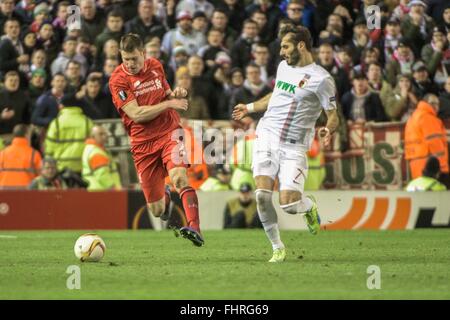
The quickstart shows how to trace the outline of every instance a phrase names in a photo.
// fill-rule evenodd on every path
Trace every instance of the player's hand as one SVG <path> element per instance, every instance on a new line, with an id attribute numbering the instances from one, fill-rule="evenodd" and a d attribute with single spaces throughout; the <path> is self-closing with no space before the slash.
<path id="1" fill-rule="evenodd" d="M 320 141 L 323 143 L 324 147 L 328 147 L 331 141 L 331 134 L 329 129 L 325 127 L 323 127 L 319 129 L 318 134 Z"/>
<path id="2" fill-rule="evenodd" d="M 15 113 L 14 110 L 13 110 L 9 108 L 4 108 L 1 113 L 0 118 L 4 120 L 9 120 L 14 117 Z"/>
<path id="3" fill-rule="evenodd" d="M 170 107 L 176 110 L 184 111 L 188 109 L 188 101 L 185 99 L 172 99 L 174 100 L 170 100 Z"/>
<path id="4" fill-rule="evenodd" d="M 184 98 L 186 97 L 188 93 L 187 90 L 181 87 L 177 87 L 172 91 L 171 95 L 170 93 L 171 98 L 180 99 L 180 98 Z"/>
<path id="5" fill-rule="evenodd" d="M 249 113 L 246 105 L 244 104 L 239 104 L 235 106 L 232 113 L 232 119 L 237 121 L 240 120 L 245 117 Z"/>

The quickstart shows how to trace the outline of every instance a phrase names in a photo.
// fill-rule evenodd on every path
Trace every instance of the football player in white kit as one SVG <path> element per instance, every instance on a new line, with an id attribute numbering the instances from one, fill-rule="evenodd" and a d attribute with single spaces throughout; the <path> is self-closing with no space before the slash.
<path id="1" fill-rule="evenodd" d="M 312 47 L 311 36 L 307 28 L 287 25 L 280 31 L 281 47 L 280 54 L 283 60 L 278 67 L 274 89 L 272 93 L 253 103 L 235 105 L 232 116 L 234 120 L 239 120 L 252 112 L 266 112 L 258 124 L 253 150 L 252 169 L 256 184 L 256 197 L 258 214 L 273 248 L 273 255 L 269 262 L 281 262 L 285 260 L 286 254 L 285 247 L 280 238 L 276 212 L 272 202 L 272 193 L 276 176 L 279 180 L 280 204 L 284 212 L 291 214 L 302 214 L 311 233 L 316 235 L 320 228 L 320 220 L 315 199 L 311 196 L 303 197 L 303 191 L 308 169 L 306 154 L 310 147 L 315 135 L 315 124 L 323 109 L 328 117 L 326 127 L 319 128 L 318 135 L 325 146 L 329 144 L 332 135 L 336 130 L 339 123 L 336 104 L 336 90 L 334 80 L 326 70 L 314 62 L 311 51 Z"/>

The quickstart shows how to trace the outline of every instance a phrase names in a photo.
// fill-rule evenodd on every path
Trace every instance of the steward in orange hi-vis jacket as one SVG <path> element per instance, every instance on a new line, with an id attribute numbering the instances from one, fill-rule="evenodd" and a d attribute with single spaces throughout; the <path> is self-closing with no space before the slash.
<path id="1" fill-rule="evenodd" d="M 423 169 L 429 156 L 435 156 L 439 160 L 441 172 L 445 173 L 449 173 L 448 158 L 448 148 L 446 136 L 446 131 L 443 122 L 439 119 L 437 115 L 439 108 L 439 99 L 434 95 L 426 95 L 424 101 L 420 101 L 416 109 L 413 113 L 411 117 L 407 122 L 405 129 L 405 159 L 408 160 L 411 172 L 411 180 L 420 177 Z"/>

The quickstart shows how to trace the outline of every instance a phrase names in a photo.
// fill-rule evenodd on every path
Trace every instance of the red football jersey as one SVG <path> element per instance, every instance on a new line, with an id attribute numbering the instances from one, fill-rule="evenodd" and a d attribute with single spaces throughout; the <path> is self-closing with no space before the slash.
<path id="1" fill-rule="evenodd" d="M 160 103 L 166 99 L 166 92 L 170 87 L 166 80 L 163 68 L 161 64 L 157 59 L 150 58 L 145 61 L 143 69 L 137 74 L 133 75 L 128 72 L 123 64 L 119 65 L 112 74 L 109 81 L 109 86 L 113 102 L 119 113 L 130 138 L 132 145 L 137 145 L 147 141 L 156 139 L 170 132 L 179 127 L 180 118 L 177 112 L 173 109 L 168 109 L 163 112 L 154 119 L 145 123 L 139 124 L 131 120 L 121 108 L 131 101 L 136 99 L 138 106 L 155 105 Z"/>

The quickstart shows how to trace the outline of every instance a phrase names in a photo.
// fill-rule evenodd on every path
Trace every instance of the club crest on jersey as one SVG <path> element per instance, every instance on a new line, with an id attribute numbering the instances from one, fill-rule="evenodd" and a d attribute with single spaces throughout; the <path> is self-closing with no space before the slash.
<path id="1" fill-rule="evenodd" d="M 120 99 L 123 101 L 125 101 L 127 99 L 127 95 L 125 91 L 121 90 L 118 94 Z"/>
<path id="2" fill-rule="evenodd" d="M 311 75 L 307 74 L 305 74 L 303 78 L 299 83 L 298 86 L 299 88 L 303 88 L 311 77 Z"/>

